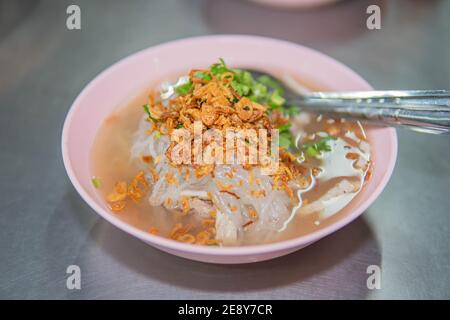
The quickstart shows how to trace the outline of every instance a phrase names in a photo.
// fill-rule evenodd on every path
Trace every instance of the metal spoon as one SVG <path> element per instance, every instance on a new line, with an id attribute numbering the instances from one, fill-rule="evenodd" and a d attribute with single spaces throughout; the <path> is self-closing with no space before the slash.
<path id="1" fill-rule="evenodd" d="M 296 105 L 301 110 L 321 114 L 333 118 L 341 118 L 357 120 L 379 125 L 406 127 L 418 131 L 437 134 L 450 133 L 450 90 L 403 90 L 343 92 L 311 92 L 300 93 L 295 91 L 283 81 L 277 80 L 285 91 L 284 95 L 288 105 Z M 247 70 L 256 78 L 263 75 L 276 79 L 271 75 L 259 71 Z"/>

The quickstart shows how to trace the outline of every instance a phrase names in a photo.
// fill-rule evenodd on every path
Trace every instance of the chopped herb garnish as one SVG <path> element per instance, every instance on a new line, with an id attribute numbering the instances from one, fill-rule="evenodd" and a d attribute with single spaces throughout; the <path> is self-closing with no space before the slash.
<path id="1" fill-rule="evenodd" d="M 288 123 L 282 125 L 277 128 L 279 131 L 279 146 L 286 149 L 289 149 L 294 146 L 294 138 L 291 132 L 290 131 L 291 125 L 292 124 Z"/>
<path id="2" fill-rule="evenodd" d="M 210 74 L 203 72 L 197 72 L 195 75 L 196 78 L 203 80 L 210 81 L 212 78 Z"/>
<path id="3" fill-rule="evenodd" d="M 219 76 L 224 73 L 230 71 L 226 65 L 223 59 L 221 58 L 218 60 L 221 62 L 212 65 L 210 69 L 212 73 L 216 75 L 217 76 Z"/>
<path id="4" fill-rule="evenodd" d="M 293 137 L 290 133 L 290 132 L 279 133 L 279 147 L 284 148 L 287 150 L 293 146 Z"/>
<path id="5" fill-rule="evenodd" d="M 176 127 L 176 129 L 179 129 L 184 128 L 183 124 L 178 124 Z"/>
<path id="6" fill-rule="evenodd" d="M 267 87 L 261 83 L 255 82 L 252 87 L 252 94 L 258 99 L 264 99 L 264 98 L 267 93 Z"/>
<path id="7" fill-rule="evenodd" d="M 97 189 L 101 187 L 101 182 L 99 178 L 94 176 L 95 177 L 92 177 L 91 181 L 94 187 Z"/>
<path id="8" fill-rule="evenodd" d="M 183 95 L 187 94 L 190 90 L 192 86 L 192 82 L 190 81 L 188 81 L 188 82 L 182 85 L 180 85 L 176 87 L 175 88 L 176 93 Z"/>
<path id="9" fill-rule="evenodd" d="M 144 110 L 148 115 L 149 119 L 150 119 L 154 122 L 156 123 L 158 121 L 152 117 L 150 111 L 149 107 L 150 108 L 149 104 L 144 104 L 146 105 L 143 105 Z"/>
<path id="10" fill-rule="evenodd" d="M 231 84 L 232 88 L 241 96 L 248 96 L 250 93 L 250 88 L 248 85 L 241 83 L 236 80 L 233 80 Z"/>
<path id="11" fill-rule="evenodd" d="M 255 82 L 250 72 L 238 69 L 233 69 L 234 77 L 234 78 L 231 84 L 234 90 L 241 96 L 248 96 L 253 95 L 252 88 L 254 86 Z"/>
<path id="12" fill-rule="evenodd" d="M 257 81 L 262 84 L 272 89 L 277 92 L 278 92 L 278 94 L 282 95 L 284 94 L 284 90 L 282 86 L 274 79 L 269 76 L 265 75 L 258 77 Z"/>
<path id="13" fill-rule="evenodd" d="M 270 108 L 273 110 L 274 109 L 278 109 L 282 107 L 285 102 L 285 99 L 276 91 L 270 95 L 268 103 Z"/>
<path id="14" fill-rule="evenodd" d="M 278 127 L 278 129 L 280 132 L 281 133 L 285 132 L 289 132 L 289 128 L 290 129 L 292 125 L 291 123 L 288 123 L 284 124 Z"/>
<path id="15" fill-rule="evenodd" d="M 149 108 L 149 104 L 145 104 L 144 106 L 143 104 L 144 111 L 150 116 L 151 116 Z"/>
<path id="16" fill-rule="evenodd" d="M 305 153 L 309 156 L 312 157 L 316 157 L 320 155 L 321 153 L 326 152 L 330 152 L 331 150 L 331 146 L 329 145 L 329 141 L 334 140 L 338 139 L 337 138 L 332 136 L 328 136 L 322 138 L 318 141 L 314 143 L 303 144 L 302 148 Z"/>
<path id="17" fill-rule="evenodd" d="M 288 105 L 290 106 L 286 106 L 283 108 L 283 112 L 286 116 L 291 117 L 292 117 L 299 113 L 299 107 L 295 105 Z"/>
<path id="18" fill-rule="evenodd" d="M 249 86 L 253 85 L 254 81 L 254 80 L 250 72 L 246 71 L 238 70 L 242 72 L 240 72 L 240 82 Z"/>
<path id="19" fill-rule="evenodd" d="M 160 139 L 162 135 L 160 131 L 156 131 L 154 135 L 155 140 L 156 139 Z"/>

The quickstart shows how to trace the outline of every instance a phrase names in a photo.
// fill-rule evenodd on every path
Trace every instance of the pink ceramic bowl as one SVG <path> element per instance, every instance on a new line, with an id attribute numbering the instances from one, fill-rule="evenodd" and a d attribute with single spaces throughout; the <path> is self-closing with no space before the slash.
<path id="1" fill-rule="evenodd" d="M 223 35 L 192 38 L 171 42 L 140 51 L 114 64 L 91 81 L 75 100 L 65 120 L 62 136 L 62 153 L 65 167 L 71 181 L 83 199 L 100 215 L 118 228 L 155 247 L 172 254 L 194 260 L 216 263 L 246 263 L 266 260 L 285 255 L 300 249 L 338 230 L 358 217 L 379 195 L 389 180 L 395 164 L 397 149 L 396 130 L 389 128 L 368 128 L 368 135 L 373 147 L 375 164 L 373 176 L 363 190 L 346 208 L 344 214 L 316 231 L 307 235 L 278 243 L 252 246 L 232 247 L 211 247 L 186 244 L 146 233 L 122 221 L 107 208 L 104 202 L 100 200 L 91 184 L 90 157 L 92 142 L 101 123 L 115 108 L 125 103 L 134 95 L 148 88 L 149 84 L 166 76 L 185 72 L 192 68 L 205 67 L 217 61 L 222 56 L 230 65 L 264 70 L 277 73 L 285 71 L 320 87 L 335 90 L 371 90 L 370 85 L 350 69 L 338 62 L 320 53 L 305 47 L 284 41 L 252 36 Z"/>

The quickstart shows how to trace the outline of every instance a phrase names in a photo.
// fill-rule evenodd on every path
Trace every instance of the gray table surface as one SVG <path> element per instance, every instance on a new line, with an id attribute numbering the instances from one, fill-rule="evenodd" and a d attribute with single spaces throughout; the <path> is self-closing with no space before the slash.
<path id="1" fill-rule="evenodd" d="M 288 299 L 317 298 L 325 299 L 434 298 L 450 298 L 450 141 L 448 136 L 432 136 L 399 130 L 399 154 L 396 169 L 386 189 L 362 217 L 340 231 L 305 249 L 285 257 L 257 264 L 225 266 L 192 262 L 163 253 L 135 239 L 102 220 L 80 198 L 67 178 L 61 158 L 60 139 L 63 120 L 70 105 L 82 88 L 99 72 L 121 58 L 141 49 L 170 40 L 199 35 L 219 33 L 247 33 L 282 38 L 315 48 L 349 65 L 377 88 L 412 89 L 450 88 L 450 0 L 400 0 L 380 1 L 350 0 L 318 10 L 275 10 L 238 0 L 130 1 L 0 1 L 0 298 L 24 298 L 77 299 L 81 298 Z M 382 30 L 370 31 L 365 27 L 365 10 L 369 4 L 379 4 L 382 10 Z M 69 31 L 66 27 L 66 8 L 71 2 L 80 5 L 82 13 L 82 31 Z M 66 267 L 73 264 L 81 267 L 81 290 L 67 290 L 66 285 Z M 366 268 L 370 265 L 379 265 L 382 270 L 382 289 L 368 290 Z"/>

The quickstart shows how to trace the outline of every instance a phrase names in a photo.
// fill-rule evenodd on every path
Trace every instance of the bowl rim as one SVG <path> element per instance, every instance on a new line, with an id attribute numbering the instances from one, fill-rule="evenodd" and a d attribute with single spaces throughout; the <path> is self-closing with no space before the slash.
<path id="1" fill-rule="evenodd" d="M 354 71 L 339 61 L 318 51 L 302 45 L 283 40 L 266 37 L 247 35 L 231 35 L 212 35 L 192 37 L 166 42 L 140 50 L 121 59 L 109 66 L 94 77 L 83 89 L 74 100 L 64 120 L 61 142 L 61 148 L 63 161 L 66 172 L 71 182 L 84 201 L 97 213 L 113 225 L 143 241 L 161 248 L 194 254 L 220 256 L 240 256 L 290 250 L 312 243 L 340 229 L 357 218 L 375 201 L 387 184 L 392 174 L 396 162 L 398 147 L 397 135 L 394 128 L 381 128 L 389 134 L 390 146 L 388 164 L 387 169 L 375 189 L 362 204 L 337 221 L 325 227 L 302 236 L 273 243 L 265 244 L 225 247 L 203 246 L 184 243 L 145 232 L 127 223 L 101 207 L 88 193 L 82 186 L 75 174 L 69 155 L 68 137 L 72 122 L 73 116 L 78 107 L 79 103 L 95 84 L 101 81 L 116 69 L 131 60 L 150 51 L 156 50 L 175 45 L 182 46 L 188 43 L 198 41 L 232 41 L 237 39 L 260 42 L 270 42 L 275 45 L 280 44 L 294 48 L 305 50 L 337 65 L 370 89 L 370 84 Z"/>
<path id="2" fill-rule="evenodd" d="M 327 5 L 335 4 L 341 0 L 303 0 L 299 2 L 298 1 L 284 0 L 272 1 L 274 0 L 249 0 L 254 4 L 281 9 L 311 9 Z"/>

